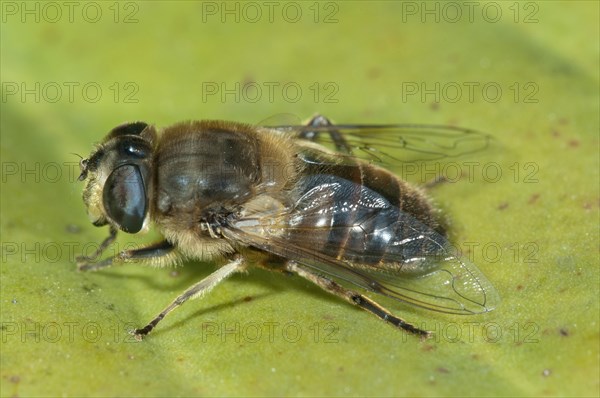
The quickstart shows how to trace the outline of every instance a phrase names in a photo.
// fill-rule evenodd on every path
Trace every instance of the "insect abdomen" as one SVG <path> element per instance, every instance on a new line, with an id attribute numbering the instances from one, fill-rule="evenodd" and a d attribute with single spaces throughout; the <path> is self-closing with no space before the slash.
<path id="1" fill-rule="evenodd" d="M 404 263 L 425 253 L 436 254 L 443 244 L 443 237 L 407 211 L 392 203 L 380 193 L 366 186 L 335 175 L 323 174 L 304 176 L 299 182 L 301 194 L 289 221 L 292 239 L 302 246 L 357 265 L 372 266 L 385 265 L 404 269 Z M 406 265 L 406 272 L 417 273 L 421 271 L 413 266 Z"/>

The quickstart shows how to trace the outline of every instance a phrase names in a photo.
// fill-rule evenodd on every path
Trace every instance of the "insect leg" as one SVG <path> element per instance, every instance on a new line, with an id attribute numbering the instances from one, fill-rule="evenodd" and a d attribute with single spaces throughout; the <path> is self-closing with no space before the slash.
<path id="1" fill-rule="evenodd" d="M 238 258 L 233 261 L 223 266 L 199 282 L 193 285 L 176 298 L 173 302 L 157 315 L 154 319 L 141 329 L 135 329 L 133 332 L 137 339 L 141 339 L 153 330 L 156 326 L 165 316 L 188 300 L 191 299 L 200 297 L 207 293 L 219 283 L 227 277 L 236 272 L 238 272 L 244 269 L 244 263 L 242 258 Z"/>
<path id="2" fill-rule="evenodd" d="M 174 250 L 174 246 L 166 240 L 138 249 L 125 250 L 114 256 L 92 264 L 91 260 L 97 256 L 95 253 L 93 257 L 77 257 L 78 270 L 83 271 L 94 271 L 111 266 L 114 263 L 135 260 L 150 262 L 160 266 L 164 266 L 172 263 L 176 261 L 178 256 Z M 110 237 L 102 243 L 102 247 Z"/>
<path id="3" fill-rule="evenodd" d="M 328 132 L 338 151 L 348 154 L 351 154 L 352 150 L 343 136 L 339 131 L 331 128 Z M 315 115 L 307 124 L 307 126 L 316 127 L 333 126 L 330 120 L 325 117 L 321 115 Z M 318 131 L 307 131 L 309 130 L 300 132 L 300 138 L 305 139 L 312 141 L 316 141 L 320 132 Z"/>
<path id="4" fill-rule="evenodd" d="M 106 248 L 110 246 L 114 241 L 116 237 L 118 230 L 111 225 L 109 231 L 109 236 L 106 238 L 104 240 L 93 254 L 89 256 L 79 256 L 76 258 L 77 264 L 86 264 L 90 263 L 102 254 Z"/>
<path id="5" fill-rule="evenodd" d="M 317 274 L 310 270 L 293 261 L 286 263 L 286 268 L 290 271 L 295 273 L 314 283 L 328 292 L 343 298 L 347 301 L 373 314 L 394 326 L 416 335 L 424 337 L 430 337 L 430 332 L 424 331 L 409 323 L 393 315 L 392 313 L 369 298 L 354 291 L 345 288 L 334 281 L 324 276 Z"/>

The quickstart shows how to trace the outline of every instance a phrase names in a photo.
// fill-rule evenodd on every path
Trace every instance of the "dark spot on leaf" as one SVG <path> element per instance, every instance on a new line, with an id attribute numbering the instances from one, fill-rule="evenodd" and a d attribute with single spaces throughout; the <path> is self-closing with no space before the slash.
<path id="1" fill-rule="evenodd" d="M 93 284 L 84 284 L 82 287 L 82 289 L 86 292 L 90 293 L 94 292 L 94 290 L 100 286 L 95 283 L 91 283 Z"/>
<path id="2" fill-rule="evenodd" d="M 247 296 L 243 298 L 244 303 L 245 302 L 249 302 L 253 300 L 254 299 L 250 296 Z"/>
<path id="3" fill-rule="evenodd" d="M 367 70 L 367 78 L 373 80 L 374 80 L 380 77 L 381 75 L 381 69 L 380 69 L 376 67 L 372 67 Z"/>
<path id="4" fill-rule="evenodd" d="M 41 36 L 42 40 L 46 42 L 49 45 L 53 47 L 57 45 L 62 37 L 60 30 L 53 26 L 47 26 L 43 29 L 43 33 Z"/>
<path id="5" fill-rule="evenodd" d="M 256 83 L 255 78 L 254 78 L 250 75 L 246 75 L 242 80 L 242 85 L 245 86 Z"/>
<path id="6" fill-rule="evenodd" d="M 554 130 L 552 131 L 552 135 L 555 139 L 556 138 L 560 137 L 561 134 L 556 130 Z"/>
<path id="7" fill-rule="evenodd" d="M 451 126 L 458 126 L 460 123 L 461 122 L 457 119 L 448 119 L 446 123 Z"/>
<path id="8" fill-rule="evenodd" d="M 531 195 L 528 201 L 528 204 L 532 204 L 536 203 L 539 198 L 541 195 L 538 193 L 534 193 L 536 194 Z"/>
<path id="9" fill-rule="evenodd" d="M 509 203 L 507 202 L 503 202 L 501 203 L 497 206 L 497 210 L 505 210 L 507 207 L 508 209 Z"/>
<path id="10" fill-rule="evenodd" d="M 600 207 L 600 199 L 598 199 L 598 200 L 595 204 L 592 202 L 586 202 L 583 204 L 583 208 L 586 210 L 591 210 L 594 206 L 595 205 L 599 207 Z"/>
<path id="11" fill-rule="evenodd" d="M 436 111 L 440 109 L 440 104 L 437 102 L 435 102 L 430 104 L 430 108 L 432 111 Z"/>
<path id="12" fill-rule="evenodd" d="M 565 328 L 561 328 L 559 331 L 560 335 L 566 337 L 570 335 L 569 331 Z"/>
<path id="13" fill-rule="evenodd" d="M 571 139 L 573 140 L 569 140 L 568 143 L 569 147 L 575 148 L 580 146 L 580 141 L 575 139 Z"/>
<path id="14" fill-rule="evenodd" d="M 524 286 L 522 285 L 517 285 L 516 290 L 518 291 L 523 290 Z"/>
<path id="15" fill-rule="evenodd" d="M 428 344 L 424 344 L 426 345 L 423 345 L 422 350 L 428 352 L 428 351 L 432 351 L 436 350 L 436 346 Z"/>
<path id="16" fill-rule="evenodd" d="M 115 305 L 111 303 L 110 305 L 109 303 L 106 307 L 106 309 L 111 310 L 109 311 L 114 311 L 115 307 Z"/>
<path id="17" fill-rule="evenodd" d="M 20 382 L 20 376 L 16 375 L 12 375 L 11 377 L 10 375 L 9 381 L 12 383 L 16 384 Z"/>
<path id="18" fill-rule="evenodd" d="M 440 373 L 447 374 L 451 372 L 447 369 L 448 368 L 443 367 L 439 367 L 435 370 Z"/>

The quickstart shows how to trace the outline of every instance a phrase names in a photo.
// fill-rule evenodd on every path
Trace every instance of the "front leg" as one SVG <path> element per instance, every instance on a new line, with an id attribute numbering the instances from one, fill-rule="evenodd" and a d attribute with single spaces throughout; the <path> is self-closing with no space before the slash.
<path id="1" fill-rule="evenodd" d="M 115 263 L 134 261 L 141 261 L 145 263 L 149 263 L 160 266 L 166 266 L 177 261 L 178 254 L 173 245 L 165 240 L 137 249 L 125 250 L 114 256 L 95 263 L 89 261 L 97 256 L 96 252 L 93 257 L 77 257 L 78 271 L 96 271 L 100 269 L 108 267 Z M 101 247 L 105 244 L 103 243 Z"/>
<path id="2" fill-rule="evenodd" d="M 240 256 L 229 263 L 221 267 L 204 279 L 191 286 L 181 294 L 169 305 L 144 327 L 131 331 L 138 341 L 151 332 L 162 319 L 169 313 L 190 299 L 198 298 L 207 293 L 223 280 L 234 273 L 242 271 L 245 267 L 243 259 Z"/>
<path id="3" fill-rule="evenodd" d="M 104 240 L 93 254 L 89 256 L 78 256 L 76 259 L 79 268 L 83 264 L 88 264 L 92 262 L 102 254 L 114 241 L 116 237 L 118 231 L 114 226 L 110 226 L 109 232 L 109 236 L 106 238 Z"/>

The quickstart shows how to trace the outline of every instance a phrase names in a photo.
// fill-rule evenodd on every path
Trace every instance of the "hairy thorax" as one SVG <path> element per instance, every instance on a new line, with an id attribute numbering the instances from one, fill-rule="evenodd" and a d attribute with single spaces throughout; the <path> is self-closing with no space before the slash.
<path id="1" fill-rule="evenodd" d="M 154 185 L 156 190 L 152 211 L 155 222 L 167 240 L 175 244 L 181 253 L 189 257 L 205 260 L 236 251 L 227 241 L 215 236 L 209 227 L 217 217 L 227 217 L 238 213 L 259 212 L 262 204 L 271 206 L 284 187 L 294 180 L 298 172 L 293 155 L 293 143 L 282 137 L 259 131 L 243 124 L 216 122 L 184 122 L 163 130 L 154 165 L 156 171 Z"/>

